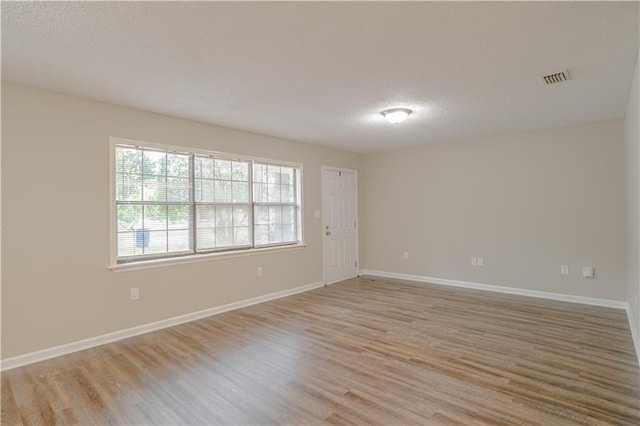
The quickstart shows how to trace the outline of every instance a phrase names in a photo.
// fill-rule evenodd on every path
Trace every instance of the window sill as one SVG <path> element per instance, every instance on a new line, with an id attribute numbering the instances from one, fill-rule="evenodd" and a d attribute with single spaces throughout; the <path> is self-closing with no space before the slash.
<path id="1" fill-rule="evenodd" d="M 148 260 L 136 262 L 117 264 L 107 267 L 115 273 L 130 271 L 157 268 L 192 263 L 196 263 L 222 259 L 226 259 L 250 256 L 255 255 L 291 251 L 302 249 L 308 246 L 302 242 L 301 244 L 273 247 L 251 249 L 240 251 L 235 251 L 216 253 L 212 253 L 172 258 Z"/>

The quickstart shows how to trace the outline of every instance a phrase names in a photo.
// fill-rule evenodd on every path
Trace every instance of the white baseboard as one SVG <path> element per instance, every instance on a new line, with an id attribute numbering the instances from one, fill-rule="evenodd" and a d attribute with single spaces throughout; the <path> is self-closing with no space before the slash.
<path id="1" fill-rule="evenodd" d="M 229 311 L 300 293 L 324 286 L 325 282 L 318 282 L 293 288 L 256 297 L 175 317 L 162 320 L 110 333 L 29 353 L 5 359 L 0 362 L 0 371 L 4 371 L 90 348 L 157 330 L 188 322 Z"/>
<path id="2" fill-rule="evenodd" d="M 634 318 L 633 313 L 629 304 L 627 304 L 626 311 L 633 340 L 636 353 L 638 360 L 640 366 L 640 338 L 639 331 L 637 325 L 636 319 Z"/>
<path id="3" fill-rule="evenodd" d="M 533 297 L 561 301 L 615 308 L 622 309 L 627 309 L 628 302 L 606 299 L 594 298 L 533 290 L 478 283 L 440 278 L 422 276 L 406 274 L 374 270 L 362 270 L 360 275 L 368 275 L 414 281 L 423 283 L 427 283 L 451 286 L 495 292 Z"/>
<path id="4" fill-rule="evenodd" d="M 526 296 L 567 302 L 599 306 L 612 308 L 623 309 L 626 311 L 635 348 L 637 358 L 640 366 L 640 336 L 628 302 L 606 299 L 595 298 L 532 290 L 477 283 L 439 278 L 406 274 L 375 270 L 361 269 L 358 274 L 413 281 L 420 283 L 427 283 L 473 289 L 502 293 Z"/>

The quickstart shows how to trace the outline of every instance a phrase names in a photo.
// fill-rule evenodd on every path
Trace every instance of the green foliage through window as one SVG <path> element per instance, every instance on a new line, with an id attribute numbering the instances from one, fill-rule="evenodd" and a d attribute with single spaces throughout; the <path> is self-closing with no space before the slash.
<path id="1" fill-rule="evenodd" d="M 117 144 L 115 148 L 115 168 L 114 172 L 116 205 L 117 258 L 121 261 L 223 250 L 239 249 L 299 242 L 299 223 L 300 208 L 298 198 L 299 168 L 239 159 L 232 159 L 187 152 L 175 152 L 166 150 Z"/>

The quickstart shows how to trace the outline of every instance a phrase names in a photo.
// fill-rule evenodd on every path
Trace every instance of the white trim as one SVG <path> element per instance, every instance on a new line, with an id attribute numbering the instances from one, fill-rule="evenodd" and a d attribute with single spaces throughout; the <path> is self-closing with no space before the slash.
<path id="1" fill-rule="evenodd" d="M 357 274 L 355 275 L 350 277 L 342 278 L 337 280 L 331 281 L 329 282 L 325 281 L 325 285 L 331 285 L 337 283 L 354 278 L 358 277 L 359 275 Z"/>
<path id="2" fill-rule="evenodd" d="M 638 328 L 629 303 L 628 302 L 625 309 L 626 311 L 632 336 L 636 354 L 638 361 L 639 366 L 640 364 L 640 337 Z"/>
<path id="3" fill-rule="evenodd" d="M 359 275 L 360 262 L 359 253 L 359 232 L 360 224 L 358 212 L 359 199 L 358 174 L 358 170 L 323 165 L 321 168 L 321 195 L 322 193 L 321 216 L 322 254 L 323 258 L 323 279 L 326 283 L 326 264 L 325 253 L 326 245 L 324 236 L 325 224 L 325 193 L 324 172 L 328 170 L 353 173 L 354 175 L 354 206 L 355 204 L 354 212 L 356 224 L 354 237 L 355 241 L 355 259 L 357 264 L 355 269 L 356 273 L 355 278 Z M 327 284 L 341 281 L 341 280 L 353 278 L 354 277 L 347 277 Z"/>
<path id="4" fill-rule="evenodd" d="M 5 359 L 0 362 L 0 371 L 4 371 L 90 348 L 157 330 L 188 322 L 229 311 L 304 292 L 324 286 L 324 281 L 306 285 L 243 300 L 187 314 L 150 323 L 90 338 Z"/>
<path id="5" fill-rule="evenodd" d="M 287 166 L 292 167 L 301 167 L 302 163 L 255 156 L 209 150 L 207 149 L 156 143 L 152 142 L 134 140 L 117 137 L 110 137 L 110 146 L 112 151 L 117 144 L 129 145 L 162 150 L 173 151 L 186 154 L 191 153 L 205 155 L 209 155 L 230 160 L 246 160 L 260 162 L 267 162 L 273 165 Z"/>
<path id="6" fill-rule="evenodd" d="M 108 181 L 109 197 L 109 217 L 110 243 L 109 264 L 114 266 L 117 262 L 117 227 L 116 222 L 117 218 L 116 207 L 116 187 L 115 183 L 116 179 L 116 168 L 115 147 L 118 140 L 110 137 L 108 146 L 109 150 L 108 156 L 109 162 L 109 177 Z"/>
<path id="7" fill-rule="evenodd" d="M 307 244 L 293 244 L 289 245 L 258 248 L 254 248 L 242 250 L 202 254 L 196 254 L 180 257 L 164 258 L 111 265 L 108 268 L 115 272 L 121 272 L 148 269 L 209 261 L 216 259 L 226 259 L 281 252 L 291 251 L 306 248 Z"/>
<path id="8" fill-rule="evenodd" d="M 381 277 L 408 280 L 417 282 L 451 286 L 481 290 L 502 293 L 526 296 L 568 302 L 591 305 L 622 309 L 627 309 L 628 303 L 623 301 L 587 297 L 525 289 L 516 288 L 494 285 L 447 279 L 414 275 L 375 270 L 370 270 L 364 269 L 360 271 L 360 275 L 369 275 Z"/>

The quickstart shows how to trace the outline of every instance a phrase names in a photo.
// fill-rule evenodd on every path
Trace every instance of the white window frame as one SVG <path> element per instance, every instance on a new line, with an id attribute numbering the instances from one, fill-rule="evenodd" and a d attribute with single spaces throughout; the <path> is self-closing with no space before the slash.
<path id="1" fill-rule="evenodd" d="M 109 183 L 110 205 L 110 265 L 107 267 L 115 272 L 153 268 L 178 264 L 199 262 L 232 257 L 241 257 L 280 251 L 287 251 L 305 248 L 303 214 L 304 209 L 303 202 L 303 165 L 299 163 L 268 158 L 221 152 L 189 147 L 154 143 L 114 137 L 109 138 Z M 141 256 L 138 260 L 130 257 L 126 263 L 118 263 L 117 248 L 117 216 L 116 187 L 115 183 L 116 163 L 115 153 L 117 145 L 129 145 L 138 147 L 216 157 L 231 160 L 249 161 L 251 169 L 253 162 L 278 166 L 297 168 L 298 169 L 296 186 L 297 224 L 298 242 L 286 243 L 263 246 L 256 246 L 253 240 L 251 248 L 231 249 L 223 251 L 197 252 L 192 248 L 195 252 L 184 255 L 170 255 Z M 249 201 L 253 215 L 254 204 L 252 188 Z M 194 209 L 196 205 L 195 200 L 190 200 Z M 253 187 L 251 178 L 248 186 Z M 252 217 L 251 228 L 255 226 Z M 190 227 L 194 228 L 196 224 L 192 223 Z"/>

